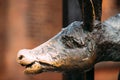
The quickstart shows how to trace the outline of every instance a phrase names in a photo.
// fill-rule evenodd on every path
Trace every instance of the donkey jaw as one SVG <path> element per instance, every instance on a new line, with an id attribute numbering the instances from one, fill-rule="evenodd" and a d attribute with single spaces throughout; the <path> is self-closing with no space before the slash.
<path id="1" fill-rule="evenodd" d="M 53 71 L 57 68 L 54 66 L 46 63 L 40 62 L 35 61 L 35 62 L 30 63 L 32 64 L 23 65 L 21 66 L 25 66 L 24 74 L 25 73 L 26 74 L 36 74 L 49 71 Z"/>

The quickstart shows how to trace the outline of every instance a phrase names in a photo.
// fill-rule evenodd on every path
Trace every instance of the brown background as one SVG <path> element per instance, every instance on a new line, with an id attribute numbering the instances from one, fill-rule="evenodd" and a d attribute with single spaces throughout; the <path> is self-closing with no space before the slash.
<path id="1" fill-rule="evenodd" d="M 25 75 L 23 72 L 24 68 L 17 64 L 16 59 L 17 52 L 21 49 L 26 48 L 33 48 L 48 40 L 50 38 L 56 34 L 61 30 L 62 24 L 62 0 L 0 0 L 0 80 L 62 80 L 62 78 L 61 73 L 57 73 L 53 72 L 44 73 L 36 75 Z M 106 63 L 100 63 L 95 66 L 95 80 L 117 80 L 118 72 L 120 69 L 120 64 L 118 63 L 108 62 Z M 115 1 L 118 1 L 116 0 L 103 0 L 103 11 L 102 20 L 104 20 L 111 16 L 116 14 L 116 13 L 120 12 L 119 3 Z"/>

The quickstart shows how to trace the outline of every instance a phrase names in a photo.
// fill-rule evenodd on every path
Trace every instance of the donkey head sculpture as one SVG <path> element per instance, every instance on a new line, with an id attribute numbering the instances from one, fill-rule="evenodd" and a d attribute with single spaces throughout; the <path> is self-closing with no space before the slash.
<path id="1" fill-rule="evenodd" d="M 93 65 L 101 61 L 119 61 L 120 59 L 120 14 L 117 15 L 109 19 L 102 23 L 100 22 L 101 12 L 94 7 L 95 5 L 96 7 L 94 0 L 82 0 L 82 2 L 79 0 L 83 5 L 83 21 L 76 21 L 72 23 L 65 28 L 64 28 L 55 36 L 46 42 L 39 46 L 33 49 L 24 49 L 19 51 L 17 56 L 17 60 L 19 64 L 26 67 L 25 71 L 24 72 L 28 74 L 35 74 L 48 71 L 61 71 L 59 72 L 66 71 L 78 70 L 82 72 L 83 72 L 87 71 L 92 68 Z M 89 5 L 89 9 L 85 9 L 86 5 Z M 84 13 L 87 11 L 89 11 L 89 13 Z M 100 1 L 102 0 L 97 0 Z"/>

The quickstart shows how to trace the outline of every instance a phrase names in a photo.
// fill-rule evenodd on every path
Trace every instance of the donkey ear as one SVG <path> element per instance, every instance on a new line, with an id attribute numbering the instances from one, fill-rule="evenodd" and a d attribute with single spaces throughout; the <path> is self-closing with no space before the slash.
<path id="1" fill-rule="evenodd" d="M 94 9 L 95 13 L 95 20 L 101 21 L 102 9 L 102 0 L 93 0 Z"/>
<path id="2" fill-rule="evenodd" d="M 82 13 L 83 18 L 82 16 L 83 20 L 83 29 L 90 32 L 93 30 L 94 25 L 94 21 L 96 20 L 101 21 L 102 5 L 102 0 L 79 0 L 79 4 L 81 5 Z"/>

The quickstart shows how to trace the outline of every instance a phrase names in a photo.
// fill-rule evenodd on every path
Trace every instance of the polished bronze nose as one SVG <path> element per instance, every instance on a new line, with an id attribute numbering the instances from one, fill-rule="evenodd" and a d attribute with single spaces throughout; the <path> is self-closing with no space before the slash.
<path id="1" fill-rule="evenodd" d="M 31 54 L 31 50 L 25 49 L 21 50 L 18 52 L 17 58 L 17 61 L 19 64 L 26 65 L 31 63 L 35 61 L 36 59 L 32 53 Z"/>

